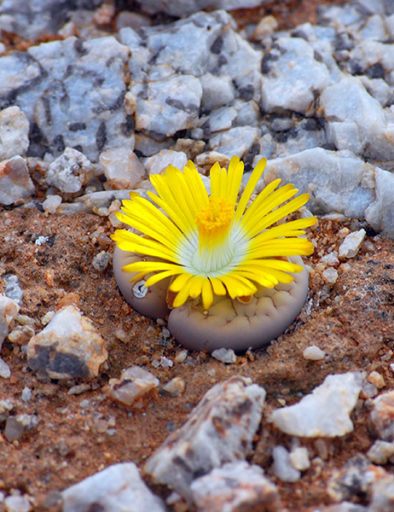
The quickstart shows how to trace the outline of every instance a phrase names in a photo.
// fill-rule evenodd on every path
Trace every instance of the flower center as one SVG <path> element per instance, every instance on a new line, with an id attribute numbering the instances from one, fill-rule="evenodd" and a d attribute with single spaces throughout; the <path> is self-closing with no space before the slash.
<path id="1" fill-rule="evenodd" d="M 199 250 L 208 249 L 212 249 L 218 245 L 222 245 L 229 233 L 234 215 L 234 204 L 226 198 L 216 198 L 211 196 L 209 199 L 209 205 L 201 209 L 197 214 L 196 221 L 199 237 Z"/>

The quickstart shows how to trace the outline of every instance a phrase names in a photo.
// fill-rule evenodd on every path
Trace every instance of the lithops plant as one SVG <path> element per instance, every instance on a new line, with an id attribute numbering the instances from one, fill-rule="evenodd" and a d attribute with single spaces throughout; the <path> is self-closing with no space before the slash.
<path id="1" fill-rule="evenodd" d="M 291 183 L 279 188 L 280 179 L 271 182 L 251 201 L 251 197 L 264 170 L 266 160 L 262 159 L 253 170 L 243 191 L 239 194 L 245 164 L 235 155 L 226 170 L 217 163 L 210 170 L 210 195 L 206 190 L 201 177 L 193 163 L 189 160 L 183 172 L 170 165 L 163 174 L 152 175 L 150 179 L 156 193 L 147 192 L 149 200 L 132 191 L 117 218 L 132 228 L 133 232 L 119 228 L 112 236 L 117 245 L 114 256 L 114 272 L 119 286 L 126 299 L 136 311 L 154 318 L 168 316 L 168 326 L 175 338 L 187 348 L 210 351 L 223 347 L 239 350 L 262 346 L 283 332 L 292 322 L 302 307 L 308 291 L 308 276 L 300 256 L 313 254 L 313 244 L 304 237 L 304 229 L 315 224 L 317 218 L 311 217 L 282 222 L 287 215 L 296 211 L 308 201 L 309 195 L 305 193 L 297 196 L 298 191 Z"/>

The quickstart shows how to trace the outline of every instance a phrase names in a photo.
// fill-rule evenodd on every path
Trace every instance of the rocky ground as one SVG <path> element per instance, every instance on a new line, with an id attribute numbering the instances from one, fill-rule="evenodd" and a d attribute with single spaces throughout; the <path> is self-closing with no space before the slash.
<path id="1" fill-rule="evenodd" d="M 392 110 L 394 15 L 390 2 L 361 0 L 352 3 L 332 2 L 324 11 L 314 9 L 320 2 L 278 2 L 232 11 L 232 19 L 214 10 L 177 21 L 178 12 L 165 15 L 152 12 L 160 2 L 147 2 L 148 14 L 133 4 L 131 17 L 124 4 L 89 2 L 71 14 L 59 8 L 57 17 L 33 16 L 28 27 L 24 18 L 0 3 L 0 19 L 4 47 L 0 62 L 0 204 L 0 430 L 0 511 L 51 510 L 119 510 L 132 502 L 137 510 L 229 510 L 383 512 L 394 509 L 393 480 L 394 435 L 393 240 L 394 155 Z M 130 188 L 147 189 L 146 176 L 171 162 L 181 167 L 191 156 L 205 173 L 214 158 L 226 163 L 233 152 L 244 158 L 250 168 L 259 156 L 269 157 L 266 182 L 279 176 L 312 193 L 308 207 L 320 220 L 308 233 L 317 250 L 306 262 L 310 269 L 310 291 L 303 310 L 288 330 L 267 348 L 236 355 L 228 351 L 218 356 L 184 350 L 171 336 L 164 320 L 153 321 L 136 314 L 121 297 L 113 276 L 111 234 L 119 224 L 113 215 Z M 137 366 L 150 373 L 122 374 L 122 370 Z M 54 338 L 61 348 L 45 351 Z"/>

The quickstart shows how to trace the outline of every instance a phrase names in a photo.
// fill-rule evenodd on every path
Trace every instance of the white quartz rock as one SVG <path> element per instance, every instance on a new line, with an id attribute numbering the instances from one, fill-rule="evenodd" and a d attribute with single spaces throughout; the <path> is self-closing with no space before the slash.
<path id="1" fill-rule="evenodd" d="M 370 204 L 366 210 L 365 217 L 367 221 L 375 230 L 380 231 L 389 238 L 394 239 L 394 209 L 393 205 L 394 191 L 394 174 L 390 172 L 377 168 L 376 167 L 375 180 L 375 201 Z"/>
<path id="2" fill-rule="evenodd" d="M 50 164 L 46 177 L 47 183 L 56 187 L 61 191 L 65 193 L 73 193 L 81 191 L 82 187 L 87 184 L 93 175 L 93 168 L 92 164 L 86 156 L 73 148 L 67 147 L 62 155 L 61 155 Z"/>
<path id="3" fill-rule="evenodd" d="M 72 486 L 62 492 L 63 504 L 63 512 L 81 512 L 84 510 L 99 510 L 103 512 L 110 512 L 131 510 L 134 512 L 165 512 L 166 508 L 160 499 L 153 494 L 145 484 L 141 478 L 137 466 L 131 462 L 112 465 Z"/>
<path id="4" fill-rule="evenodd" d="M 101 365 L 107 358 L 108 354 L 105 347 L 105 343 L 89 319 L 83 316 L 75 306 L 71 305 L 59 310 L 43 330 L 31 338 L 27 347 L 27 354 L 29 366 L 35 371 L 55 379 L 90 378 L 97 376 Z"/>
<path id="5" fill-rule="evenodd" d="M 264 78 L 262 84 L 262 106 L 265 112 L 271 112 L 287 110 L 304 113 L 312 109 L 315 91 L 321 91 L 331 83 L 328 70 L 326 65 L 315 60 L 313 47 L 306 41 L 300 38 L 281 37 L 275 42 L 280 48 L 280 53 L 269 62 L 269 72 Z"/>
<path id="6" fill-rule="evenodd" d="M 19 306 L 16 301 L 3 295 L 0 295 L 0 351 L 5 338 L 9 332 L 9 328 L 11 323 L 19 312 Z"/>
<path id="7" fill-rule="evenodd" d="M 24 156 L 29 146 L 29 140 L 28 136 L 29 132 L 29 123 L 26 117 L 19 107 L 15 106 L 12 106 L 0 111 L 0 160 L 5 160 L 17 155 Z"/>
<path id="8" fill-rule="evenodd" d="M 349 149 L 362 153 L 372 158 L 386 160 L 394 159 L 394 121 L 388 115 L 377 100 L 368 93 L 358 77 L 344 76 L 339 82 L 325 88 L 320 97 L 320 105 L 329 124 L 328 132 L 332 137 L 332 141 L 338 144 L 338 149 L 344 149 L 344 144 Z M 341 132 L 337 125 L 332 123 L 345 123 L 345 127 L 351 130 L 351 137 L 356 137 L 352 147 L 350 140 L 339 144 Z M 356 129 L 352 123 L 356 125 Z"/>
<path id="9" fill-rule="evenodd" d="M 272 455 L 273 457 L 273 467 L 275 475 L 283 482 L 294 482 L 299 480 L 301 475 L 300 471 L 298 469 L 294 468 L 291 462 L 290 455 L 286 448 L 283 446 L 279 445 L 274 447 Z"/>
<path id="10" fill-rule="evenodd" d="M 149 175 L 159 173 L 165 170 L 169 164 L 181 170 L 184 168 L 187 162 L 187 157 L 184 152 L 171 150 L 163 149 L 153 156 L 145 159 L 144 164 L 149 174 Z"/>
<path id="11" fill-rule="evenodd" d="M 356 256 L 363 241 L 367 232 L 363 229 L 360 230 L 353 232 L 346 236 L 346 237 L 339 247 L 338 252 L 339 258 L 342 259 L 348 258 L 352 258 Z"/>
<path id="12" fill-rule="evenodd" d="M 137 366 L 134 366 L 122 371 L 121 378 L 119 379 L 110 379 L 107 393 L 112 399 L 128 406 L 135 404 L 139 400 L 145 397 L 158 387 L 160 382 L 152 373 Z"/>
<path id="13" fill-rule="evenodd" d="M 279 504 L 279 495 L 276 486 L 265 477 L 262 468 L 256 465 L 251 465 L 244 461 L 239 461 L 225 464 L 220 468 L 213 469 L 210 473 L 194 480 L 191 487 L 194 502 L 200 510 L 207 512 L 229 512 L 246 509 L 252 510 L 258 505 L 259 509 L 270 510 L 274 510 Z"/>
<path id="14" fill-rule="evenodd" d="M 149 458 L 145 467 L 145 471 L 150 474 L 156 483 L 164 483 L 187 498 L 191 499 L 190 485 L 196 475 L 203 475 L 226 462 L 232 462 L 245 458 L 251 448 L 253 437 L 260 422 L 265 395 L 265 390 L 244 377 L 233 377 L 228 380 L 216 385 L 209 390 L 194 409 L 184 425 L 168 437 L 162 446 Z"/>
<path id="15" fill-rule="evenodd" d="M 131 189 L 136 187 L 144 177 L 145 171 L 144 167 L 134 152 L 124 146 L 107 150 L 100 154 L 99 160 L 104 169 L 104 173 L 108 182 L 112 189 Z"/>
<path id="16" fill-rule="evenodd" d="M 27 198 L 33 194 L 35 190 L 34 185 L 30 177 L 27 165 L 25 159 L 19 156 L 15 156 L 10 159 L 0 162 L 0 204 L 9 205 L 17 201 L 17 200 Z"/>
<path id="17" fill-rule="evenodd" d="M 365 210 L 375 200 L 374 186 L 375 168 L 345 151 L 335 152 L 316 147 L 289 156 L 268 161 L 263 177 L 264 183 L 267 184 L 277 178 L 282 178 L 283 184 L 292 183 L 303 192 L 309 192 L 311 196 L 308 205 L 312 212 L 327 213 L 335 212 L 342 213 L 349 217 L 363 218 Z"/>
<path id="18" fill-rule="evenodd" d="M 314 389 L 312 393 L 302 398 L 300 402 L 294 405 L 278 409 L 272 413 L 272 421 L 279 429 L 288 434 L 303 437 L 333 437 L 345 435 L 353 430 L 353 425 L 349 415 L 356 404 L 364 376 L 362 372 L 349 372 L 349 373 L 327 376 L 322 385 Z"/>

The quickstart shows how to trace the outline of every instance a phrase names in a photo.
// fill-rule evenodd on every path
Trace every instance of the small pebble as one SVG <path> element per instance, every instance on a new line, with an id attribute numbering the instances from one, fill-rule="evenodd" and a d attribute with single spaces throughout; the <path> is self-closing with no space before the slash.
<path id="1" fill-rule="evenodd" d="M 20 286 L 19 281 L 17 276 L 13 274 L 8 274 L 1 276 L 5 284 L 5 296 L 13 300 L 20 306 L 22 301 L 23 296 L 23 292 Z"/>
<path id="2" fill-rule="evenodd" d="M 67 394 L 70 395 L 78 395 L 82 393 L 90 390 L 91 388 L 90 384 L 86 383 L 84 383 L 77 385 L 73 386 L 69 389 Z"/>
<path id="3" fill-rule="evenodd" d="M 212 357 L 224 363 L 233 363 L 236 361 L 236 357 L 235 353 L 233 349 L 220 348 L 215 350 L 211 353 Z"/>
<path id="4" fill-rule="evenodd" d="M 366 233 L 365 229 L 360 229 L 359 231 L 353 232 L 346 236 L 346 237 L 342 243 L 339 248 L 338 253 L 340 259 L 352 258 L 356 256 L 365 237 Z"/>
<path id="5" fill-rule="evenodd" d="M 17 345 L 23 345 L 29 342 L 29 341 L 35 333 L 34 329 L 31 326 L 27 325 L 23 325 L 25 326 L 17 327 L 10 332 L 8 336 L 8 340 L 12 343 L 16 344 Z"/>
<path id="6" fill-rule="evenodd" d="M 30 401 L 30 400 L 32 397 L 32 392 L 30 388 L 28 387 L 24 387 L 23 392 L 22 390 L 21 396 L 22 400 L 26 402 Z"/>
<path id="7" fill-rule="evenodd" d="M 328 268 L 322 272 L 323 279 L 324 279 L 326 283 L 331 285 L 335 284 L 338 278 L 338 273 L 336 269 L 332 268 Z"/>
<path id="8" fill-rule="evenodd" d="M 46 199 L 43 201 L 42 205 L 44 209 L 45 212 L 50 213 L 55 213 L 58 207 L 62 202 L 62 197 L 58 195 L 48 195 Z"/>
<path id="9" fill-rule="evenodd" d="M 164 356 L 160 356 L 162 357 L 158 360 L 153 360 L 152 365 L 153 366 L 156 368 L 163 367 L 163 368 L 172 367 L 173 365 L 173 361 Z"/>
<path id="10" fill-rule="evenodd" d="M 108 266 L 110 258 L 110 254 L 106 251 L 102 251 L 96 255 L 93 260 L 92 264 L 96 271 L 103 272 Z"/>
<path id="11" fill-rule="evenodd" d="M 304 471 L 310 467 L 310 463 L 307 448 L 303 447 L 297 447 L 292 450 L 291 451 L 289 456 L 291 464 L 295 469 L 300 471 Z"/>
<path id="12" fill-rule="evenodd" d="M 9 367 L 5 361 L 1 358 L 0 359 L 0 377 L 5 378 L 9 378 L 11 374 L 11 372 Z"/>
<path id="13" fill-rule="evenodd" d="M 389 460 L 393 459 L 394 463 L 394 442 L 389 442 L 380 440 L 376 440 L 367 452 L 367 456 L 370 461 L 376 464 L 386 464 Z"/>
<path id="14" fill-rule="evenodd" d="M 183 392 L 185 388 L 185 382 L 182 378 L 178 377 L 175 377 L 161 387 L 160 392 L 163 394 L 173 397 L 175 397 L 183 393 Z"/>
<path id="15" fill-rule="evenodd" d="M 299 480 L 301 475 L 300 471 L 296 469 L 292 466 L 289 453 L 285 447 L 279 445 L 274 447 L 272 455 L 273 455 L 273 469 L 275 474 L 280 481 L 287 482 L 295 482 Z"/>
<path id="16" fill-rule="evenodd" d="M 304 359 L 315 361 L 323 359 L 325 356 L 325 352 L 323 351 L 318 347 L 314 345 L 310 345 L 312 346 L 308 346 L 303 352 L 303 355 Z"/>
<path id="17" fill-rule="evenodd" d="M 383 377 L 380 373 L 376 371 L 372 371 L 367 377 L 366 380 L 370 383 L 377 387 L 375 388 L 381 389 L 385 387 L 385 381 Z"/>
<path id="18" fill-rule="evenodd" d="M 320 263 L 323 263 L 330 266 L 334 266 L 338 264 L 339 264 L 338 255 L 337 251 L 333 251 L 325 255 L 320 258 Z"/>
<path id="19" fill-rule="evenodd" d="M 176 355 L 174 360 L 176 363 L 180 363 L 184 362 L 187 356 L 187 350 L 180 350 Z"/>
<path id="20" fill-rule="evenodd" d="M 28 499 L 24 496 L 15 495 L 11 495 L 11 496 L 6 497 L 4 501 L 6 509 L 7 512 L 28 512 L 31 510 L 31 506 Z"/>

